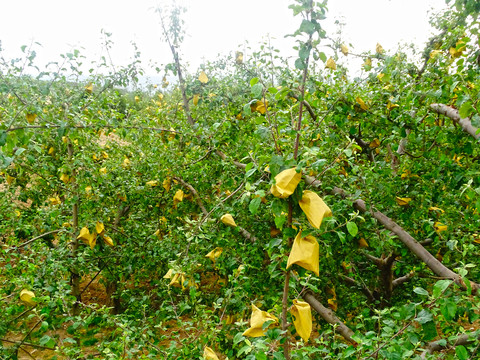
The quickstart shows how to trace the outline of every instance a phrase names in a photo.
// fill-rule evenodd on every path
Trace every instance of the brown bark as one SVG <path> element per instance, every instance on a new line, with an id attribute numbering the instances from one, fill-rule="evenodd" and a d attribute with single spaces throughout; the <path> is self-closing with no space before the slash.
<path id="1" fill-rule="evenodd" d="M 79 272 L 74 268 L 77 262 L 77 256 L 79 245 L 79 240 L 77 239 L 78 223 L 78 202 L 74 202 L 72 209 L 72 226 L 73 236 L 71 244 L 71 252 L 73 264 L 71 270 L 70 281 L 72 288 L 72 294 L 76 300 L 74 304 L 72 310 L 74 315 L 78 315 L 80 311 L 79 305 L 81 301 L 81 295 L 80 284 L 81 278 Z M 74 151 L 72 142 L 68 140 L 67 148 L 69 160 L 73 163 L 73 159 Z M 74 182 L 73 187 L 73 196 L 77 196 L 78 186 L 75 179 L 76 175 L 76 171 L 74 168 L 72 171 L 72 178 Z"/>
<path id="2" fill-rule="evenodd" d="M 420 259 L 438 276 L 450 279 L 464 289 L 466 288 L 465 284 L 461 276 L 451 270 L 444 265 L 430 253 L 406 231 L 391 219 L 379 211 L 372 211 L 371 215 L 377 220 L 386 228 L 392 231 L 408 249 Z M 354 207 L 361 212 L 367 212 L 367 208 L 363 200 L 359 199 L 354 202 Z M 478 284 L 471 282 L 472 290 L 475 294 L 479 287 Z"/>
<path id="3" fill-rule="evenodd" d="M 430 108 L 436 113 L 444 115 L 448 117 L 461 126 L 462 130 L 472 136 L 476 139 L 480 139 L 480 134 L 479 129 L 473 126 L 469 118 L 461 118 L 458 110 L 446 105 L 442 104 L 435 104 L 430 104 Z"/>
<path id="4" fill-rule="evenodd" d="M 112 274 L 113 279 L 105 279 L 106 301 L 106 306 L 112 308 L 112 314 L 120 314 L 122 311 L 122 305 L 120 295 L 118 289 L 118 285 L 120 280 L 116 274 Z M 114 227 L 117 228 L 123 218 L 127 215 L 130 208 L 128 205 L 124 206 L 119 205 L 116 216 L 114 222 Z M 107 265 L 100 263 L 100 269 L 102 269 Z"/>
<path id="5" fill-rule="evenodd" d="M 377 300 L 373 294 L 367 286 L 358 282 L 354 279 L 348 276 L 339 273 L 339 277 L 344 280 L 347 284 L 358 287 L 367 298 L 369 301 L 373 303 Z"/>
<path id="6" fill-rule="evenodd" d="M 193 187 L 193 186 L 183 180 L 182 178 L 178 177 L 173 177 L 174 180 L 176 180 L 190 191 L 193 195 L 204 216 L 208 216 L 208 212 L 203 204 L 203 203 L 198 193 Z"/>
<path id="7" fill-rule="evenodd" d="M 453 342 L 449 343 L 448 340 L 445 346 L 441 344 L 441 340 L 434 341 L 429 343 L 426 347 L 421 357 L 425 358 L 427 354 L 432 354 L 439 351 L 450 348 L 454 348 L 461 345 L 467 345 L 474 342 L 476 338 L 476 340 L 480 340 L 480 335 L 476 336 L 471 334 L 462 334 L 457 337 Z"/>
<path id="8" fill-rule="evenodd" d="M 335 315 L 333 311 L 323 306 L 315 297 L 311 292 L 307 292 L 303 295 L 303 299 L 326 321 L 330 324 L 336 326 L 336 332 L 337 332 L 348 341 L 353 344 L 357 344 L 352 338 L 354 332 L 347 326 Z"/>

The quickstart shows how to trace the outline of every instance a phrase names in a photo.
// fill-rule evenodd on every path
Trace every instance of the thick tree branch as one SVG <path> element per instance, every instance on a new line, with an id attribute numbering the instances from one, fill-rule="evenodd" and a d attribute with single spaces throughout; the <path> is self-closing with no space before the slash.
<path id="1" fill-rule="evenodd" d="M 392 231 L 408 249 L 412 252 L 428 266 L 436 275 L 450 279 L 454 281 L 458 285 L 464 289 L 467 288 L 461 276 L 457 274 L 445 266 L 431 254 L 417 241 L 401 227 L 391 219 L 379 211 L 372 211 L 371 215 L 377 220 L 386 228 Z M 358 210 L 364 213 L 367 212 L 367 208 L 363 200 L 359 199 L 354 202 L 354 207 Z M 478 284 L 471 282 L 472 292 L 476 293 L 479 287 Z"/>
<path id="2" fill-rule="evenodd" d="M 476 139 L 480 139 L 480 130 L 473 126 L 469 118 L 461 118 L 458 110 L 446 105 L 442 104 L 435 104 L 430 105 L 431 109 L 436 113 L 444 115 L 448 117 L 461 126 L 463 131 L 471 135 Z"/>
<path id="3" fill-rule="evenodd" d="M 439 351 L 450 348 L 454 348 L 461 345 L 467 345 L 474 342 L 476 340 L 480 340 L 480 335 L 470 334 L 461 334 L 452 342 L 447 341 L 446 345 L 442 345 L 443 341 L 439 340 L 431 342 L 427 345 L 424 352 L 421 357 L 423 360 L 428 354 L 432 354 Z"/>
<path id="4" fill-rule="evenodd" d="M 336 331 L 341 335 L 348 341 L 353 344 L 357 344 L 353 338 L 354 332 L 347 326 L 335 315 L 333 311 L 323 306 L 315 297 L 311 292 L 307 292 L 303 294 L 303 299 L 326 321 L 330 324 L 336 326 Z"/>

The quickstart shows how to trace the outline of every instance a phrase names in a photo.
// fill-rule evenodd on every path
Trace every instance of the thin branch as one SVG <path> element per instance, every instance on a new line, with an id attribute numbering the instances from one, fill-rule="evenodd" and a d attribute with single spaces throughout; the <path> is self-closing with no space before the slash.
<path id="1" fill-rule="evenodd" d="M 124 129 L 130 129 L 145 130 L 149 130 L 163 132 L 168 132 L 180 134 L 179 132 L 171 129 L 157 128 L 152 127 L 132 126 L 122 126 L 104 125 L 100 125 L 96 124 L 94 125 L 68 125 L 67 128 L 84 129 L 97 129 L 101 128 Z M 33 129 L 45 129 L 60 128 L 61 125 L 48 124 L 50 125 L 33 125 L 16 127 L 10 128 L 5 130 L 6 133 L 18 130 Z"/>
<path id="2" fill-rule="evenodd" d="M 412 278 L 414 277 L 415 273 L 412 271 L 406 275 L 403 276 L 395 279 L 392 282 L 393 289 L 404 283 L 408 281 Z"/>
<path id="3" fill-rule="evenodd" d="M 44 346 L 31 343 L 27 342 L 23 342 L 22 345 L 32 347 L 46 350 L 50 350 L 54 351 L 56 349 Z M 15 344 L 20 344 L 20 342 L 19 341 L 15 341 L 3 338 L 0 338 L 0 341 Z"/>
<path id="4" fill-rule="evenodd" d="M 17 248 L 21 248 L 24 247 L 29 244 L 39 239 L 51 234 L 56 233 L 63 231 L 63 229 L 57 229 L 59 230 L 54 230 L 40 235 L 18 246 Z"/>
<path id="5" fill-rule="evenodd" d="M 197 192 L 193 187 L 193 186 L 183 180 L 182 178 L 178 177 L 174 177 L 172 178 L 176 180 L 179 182 L 185 187 L 189 189 L 189 190 L 194 196 L 196 200 L 197 204 L 200 208 L 205 217 L 206 216 L 208 215 L 208 212 L 203 204 L 203 203 L 200 197 Z"/>

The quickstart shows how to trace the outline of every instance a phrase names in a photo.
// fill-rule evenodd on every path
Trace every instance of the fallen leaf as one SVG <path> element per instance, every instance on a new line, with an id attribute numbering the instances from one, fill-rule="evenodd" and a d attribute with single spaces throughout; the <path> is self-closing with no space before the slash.
<path id="1" fill-rule="evenodd" d="M 438 211 L 442 213 L 444 213 L 444 210 L 440 208 L 436 207 L 429 207 L 428 210 L 431 211 Z"/>
<path id="2" fill-rule="evenodd" d="M 154 180 L 146 182 L 147 183 L 145 184 L 153 187 L 158 186 L 158 182 L 157 180 Z"/>
<path id="3" fill-rule="evenodd" d="M 60 180 L 66 184 L 69 182 L 70 178 L 68 174 L 66 174 L 62 173 L 60 177 Z"/>

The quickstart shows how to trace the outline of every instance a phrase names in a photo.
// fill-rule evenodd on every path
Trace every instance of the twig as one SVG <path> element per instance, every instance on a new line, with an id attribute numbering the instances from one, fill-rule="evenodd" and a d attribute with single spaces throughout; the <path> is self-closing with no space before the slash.
<path id="1" fill-rule="evenodd" d="M 188 188 L 195 198 L 198 206 L 199 206 L 205 217 L 208 213 L 200 197 L 197 192 L 193 187 L 193 186 L 188 183 L 181 178 L 179 177 L 174 176 L 173 179 L 174 179 L 181 183 L 184 187 Z"/>
<path id="2" fill-rule="evenodd" d="M 236 189 L 229 195 L 225 198 L 223 199 L 210 210 L 202 219 L 197 226 L 198 227 L 200 227 L 208 218 L 221 204 L 229 199 L 235 195 L 243 186 L 245 182 L 244 180 L 237 189 Z"/>
<path id="3" fill-rule="evenodd" d="M 63 231 L 63 229 L 57 229 L 59 230 L 54 230 L 40 235 L 18 246 L 17 247 L 17 248 L 21 248 L 41 238 L 51 234 L 56 233 Z"/>
<path id="4" fill-rule="evenodd" d="M 36 348 L 47 350 L 55 350 L 55 348 L 52 348 L 44 346 L 31 343 L 27 342 L 23 342 L 22 346 L 23 345 Z M 7 339 L 3 338 L 0 338 L 0 341 L 15 344 L 19 344 L 20 342 Z"/>

